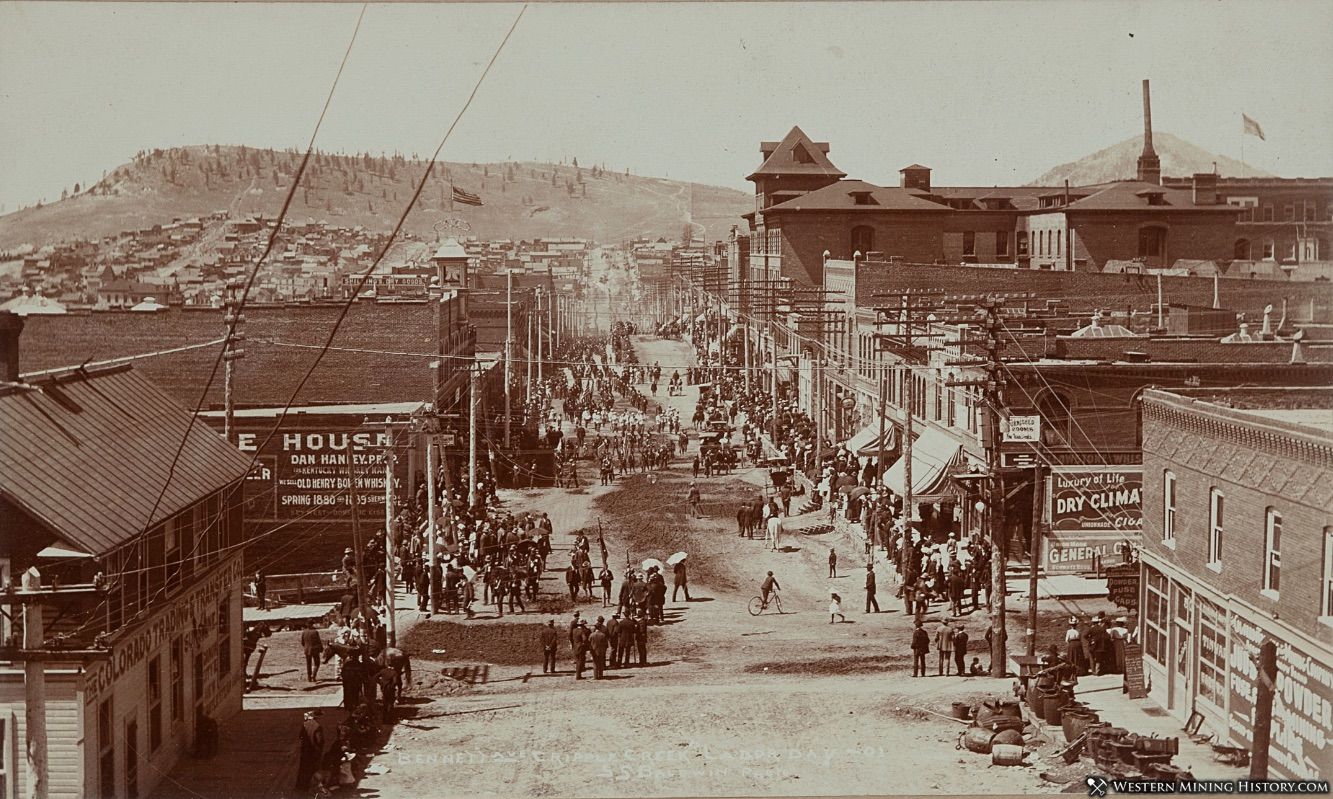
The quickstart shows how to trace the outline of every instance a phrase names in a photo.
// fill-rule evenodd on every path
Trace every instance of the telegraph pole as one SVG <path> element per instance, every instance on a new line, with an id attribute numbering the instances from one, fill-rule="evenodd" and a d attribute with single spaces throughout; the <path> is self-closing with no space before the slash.
<path id="1" fill-rule="evenodd" d="M 504 412 L 505 416 L 504 425 L 504 445 L 507 452 L 511 447 L 511 389 L 512 371 L 511 367 L 513 330 L 512 307 L 513 300 L 512 289 L 513 284 L 512 273 L 506 268 L 506 335 L 504 349 Z"/>
<path id="2" fill-rule="evenodd" d="M 46 799 L 49 793 L 45 679 L 45 663 L 40 659 L 26 660 L 24 665 L 26 741 L 27 759 L 27 795 L 33 799 Z M 23 606 L 23 645 L 26 650 L 40 650 L 44 644 L 43 604 L 32 602 Z M 36 568 L 30 568 L 22 577 L 23 591 L 38 591 L 41 587 L 40 574 Z"/>
<path id="3" fill-rule="evenodd" d="M 538 383 L 541 383 L 543 379 L 543 341 L 544 335 L 541 329 L 541 324 L 544 320 L 543 311 L 543 291 L 539 286 L 536 290 L 537 336 L 537 361 L 536 366 Z"/>
<path id="4" fill-rule="evenodd" d="M 359 611 L 364 618 L 365 614 L 367 592 L 365 580 L 359 522 L 359 500 L 356 484 L 356 477 L 353 467 L 353 454 L 349 446 L 346 452 L 346 468 L 349 484 L 349 501 L 351 509 L 353 544 L 358 594 Z"/>
<path id="5" fill-rule="evenodd" d="M 239 301 L 235 294 L 236 282 L 230 282 L 226 289 L 227 295 L 224 301 L 224 323 L 226 327 L 226 334 L 223 347 L 224 379 L 224 438 L 235 444 L 236 436 L 234 413 L 234 398 L 235 362 L 244 357 L 244 351 L 235 345 L 245 340 L 245 334 L 237 331 L 238 326 L 245 321 L 245 315 L 238 313 Z"/>
<path id="6" fill-rule="evenodd" d="M 1033 657 L 1036 653 L 1035 637 L 1038 621 L 1038 609 L 1037 594 L 1041 544 L 1044 537 L 1043 523 L 1045 499 L 1044 494 L 1045 484 L 1044 467 L 1039 463 L 1033 468 L 1033 504 L 1031 530 L 1029 541 L 1029 566 L 1030 564 L 1026 654 Z M 1035 443 L 1034 448 L 1039 447 L 1041 443 Z"/>
<path id="7" fill-rule="evenodd" d="M 437 563 L 437 508 L 436 485 L 437 476 L 435 462 L 436 437 L 433 430 L 426 435 L 427 508 L 428 552 L 428 590 L 427 617 L 429 617 L 439 599 L 435 594 L 434 573 Z"/>
<path id="8" fill-rule="evenodd" d="M 394 432 L 391 418 L 385 418 L 385 433 L 386 437 L 384 455 L 385 505 L 385 597 L 387 612 L 387 637 L 389 645 L 396 646 L 396 612 L 395 555 L 397 544 L 394 526 L 394 468 L 396 457 L 394 449 Z"/>
<path id="9" fill-rule="evenodd" d="M 480 387 L 479 372 L 479 366 L 474 362 L 470 371 L 469 402 L 469 481 L 468 490 L 469 506 L 475 506 L 477 498 L 477 476 L 478 460 L 477 456 L 478 434 L 478 411 Z"/>

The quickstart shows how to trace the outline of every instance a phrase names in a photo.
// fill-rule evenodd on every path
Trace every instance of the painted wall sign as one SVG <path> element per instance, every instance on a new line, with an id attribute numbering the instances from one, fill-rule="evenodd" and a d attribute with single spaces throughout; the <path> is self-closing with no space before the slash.
<path id="1" fill-rule="evenodd" d="M 1111 531 L 1138 534 L 1142 531 L 1142 472 L 1140 468 L 1110 467 L 1062 467 L 1052 467 L 1048 485 L 1050 529 L 1055 533 L 1081 533 L 1093 531 Z"/>

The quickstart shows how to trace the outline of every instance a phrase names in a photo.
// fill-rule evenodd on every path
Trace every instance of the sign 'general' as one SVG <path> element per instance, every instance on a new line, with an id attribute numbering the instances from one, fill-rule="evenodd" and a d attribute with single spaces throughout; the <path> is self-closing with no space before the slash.
<path id="1" fill-rule="evenodd" d="M 1139 467 L 1062 467 L 1052 467 L 1048 492 L 1050 528 L 1053 533 L 1084 533 L 1094 531 L 1114 531 L 1124 534 L 1138 534 L 1142 528 L 1142 473 Z"/>

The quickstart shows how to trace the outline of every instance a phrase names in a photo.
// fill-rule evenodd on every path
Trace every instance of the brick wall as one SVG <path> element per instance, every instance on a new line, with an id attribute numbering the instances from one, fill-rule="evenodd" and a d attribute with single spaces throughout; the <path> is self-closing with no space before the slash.
<path id="1" fill-rule="evenodd" d="M 1286 624 L 1324 642 L 1333 644 L 1333 629 L 1319 620 L 1323 530 L 1333 523 L 1333 445 L 1325 435 L 1321 444 L 1306 439 L 1298 445 L 1279 428 L 1259 420 L 1250 423 L 1223 409 L 1200 411 L 1189 407 L 1189 402 L 1155 393 L 1145 400 L 1144 441 L 1144 544 L 1160 559 L 1170 562 L 1223 593 L 1233 595 L 1263 611 L 1275 613 Z M 1266 512 L 1270 506 L 1282 515 L 1280 592 L 1276 599 L 1261 593 L 1265 552 Z M 1224 529 L 1220 572 L 1207 567 L 1210 513 L 1210 490 L 1216 486 L 1225 496 Z M 1163 473 L 1168 468 L 1176 477 L 1175 548 L 1163 544 Z"/>
<path id="2" fill-rule="evenodd" d="M 1072 312 L 1087 313 L 1097 309 L 1134 309 L 1146 312 L 1157 300 L 1157 276 L 1148 275 L 1113 274 L 976 268 L 915 263 L 893 264 L 885 262 L 869 262 L 862 265 L 857 278 L 858 304 L 873 306 L 872 294 L 910 290 L 939 290 L 949 294 L 1014 293 L 1029 292 L 1036 294 L 1038 304 L 1048 298 L 1061 300 Z M 1333 283 L 1224 278 L 1218 281 L 1221 307 L 1246 314 L 1251 320 L 1261 318 L 1264 306 L 1271 304 L 1280 308 L 1284 297 L 1289 299 L 1289 318 L 1294 321 L 1308 321 L 1313 300 L 1315 321 L 1333 323 Z M 1212 307 L 1213 279 L 1201 277 L 1162 277 L 1163 295 L 1167 302 Z"/>
<path id="3" fill-rule="evenodd" d="M 828 251 L 834 259 L 851 259 L 851 230 L 858 225 L 869 226 L 874 232 L 874 250 L 916 262 L 932 263 L 942 258 L 943 227 L 946 210 L 937 213 L 929 211 L 888 215 L 851 212 L 803 212 L 799 214 L 772 215 L 771 223 L 782 229 L 782 274 L 807 285 L 821 285 L 823 254 Z"/>
<path id="4" fill-rule="evenodd" d="M 1098 270 L 1109 260 L 1131 260 L 1139 255 L 1139 232 L 1144 227 L 1164 226 L 1167 230 L 1164 256 L 1156 266 L 1169 266 L 1179 258 L 1229 261 L 1233 256 L 1235 240 L 1239 237 L 1234 225 L 1221 223 L 1224 218 L 1220 213 L 1194 214 L 1161 214 L 1159 219 L 1148 220 L 1144 214 L 1125 213 L 1122 221 L 1106 211 L 1087 216 L 1070 211 L 1070 223 L 1076 232 L 1076 256 L 1086 253 L 1091 266 Z"/>
<path id="5" fill-rule="evenodd" d="M 225 334 L 220 312 L 172 310 L 153 314 L 117 312 L 82 315 L 29 317 L 21 340 L 20 367 L 24 373 L 202 343 Z M 340 310 L 335 306 L 245 309 L 246 357 L 237 363 L 235 391 L 237 407 L 285 404 L 318 350 L 275 346 L 268 340 L 317 346 L 322 345 Z M 331 350 L 297 396 L 296 404 L 392 402 L 430 399 L 433 382 L 429 358 Z M 411 353 L 436 353 L 438 333 L 435 307 L 430 304 L 399 304 L 357 303 L 352 306 L 335 339 L 333 347 Z M 135 361 L 136 368 L 185 405 L 194 406 L 218 355 L 217 346 Z M 223 381 L 220 367 L 204 405 L 216 408 L 223 402 Z"/>

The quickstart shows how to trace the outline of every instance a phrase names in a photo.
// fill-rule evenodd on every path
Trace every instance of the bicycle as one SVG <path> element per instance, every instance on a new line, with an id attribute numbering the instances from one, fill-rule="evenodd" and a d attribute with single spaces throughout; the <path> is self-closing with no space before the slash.
<path id="1" fill-rule="evenodd" d="M 748 607 L 749 613 L 753 616 L 758 616 L 770 606 L 775 606 L 779 614 L 783 613 L 781 601 L 778 592 L 774 591 L 770 596 L 769 602 L 765 602 L 762 596 L 755 596 L 750 601 Z"/>

